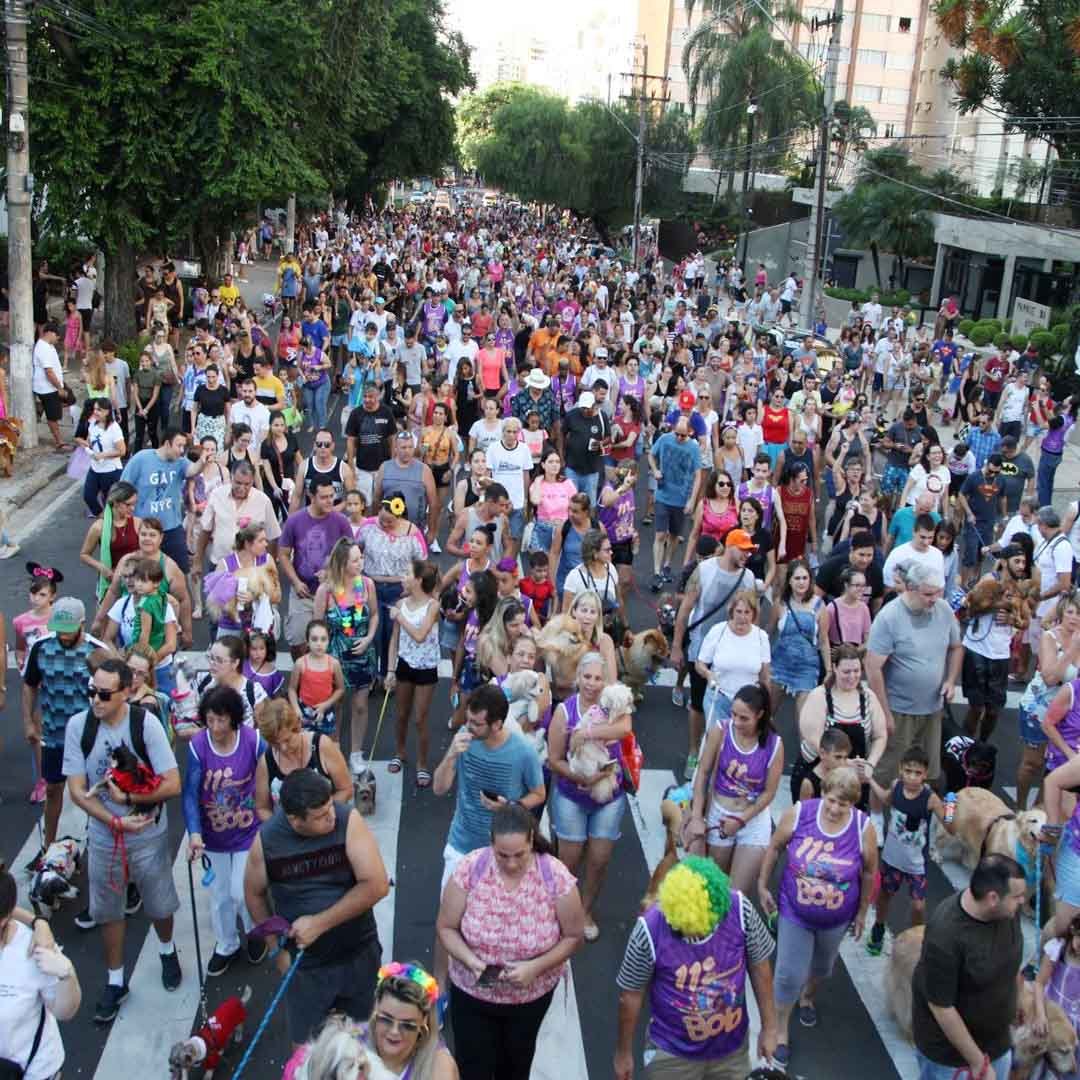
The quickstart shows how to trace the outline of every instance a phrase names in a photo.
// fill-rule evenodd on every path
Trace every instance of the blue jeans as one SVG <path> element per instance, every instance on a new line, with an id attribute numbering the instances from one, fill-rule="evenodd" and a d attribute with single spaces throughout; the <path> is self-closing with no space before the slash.
<path id="1" fill-rule="evenodd" d="M 86 506 L 95 516 L 101 513 L 112 484 L 119 480 L 123 470 L 118 468 L 108 472 L 95 472 L 92 468 L 87 471 L 84 481 L 83 496 Z"/>
<path id="2" fill-rule="evenodd" d="M 1036 481 L 1038 498 L 1040 507 L 1051 505 L 1055 475 L 1056 471 L 1062 460 L 1062 454 L 1042 451 L 1038 463 Z"/>
<path id="3" fill-rule="evenodd" d="M 950 1065 L 944 1065 L 933 1062 L 916 1050 L 916 1055 L 920 1069 L 917 1080 L 952 1080 L 958 1073 L 957 1067 Z M 996 1080 L 1008 1080 L 1012 1055 L 1010 1050 L 990 1063 L 992 1072 Z M 969 1073 L 961 1067 L 958 1080 L 969 1080 Z"/>
<path id="4" fill-rule="evenodd" d="M 307 426 L 314 426 L 315 430 L 325 427 L 327 414 L 327 405 L 330 392 L 330 380 L 324 378 L 323 382 L 313 387 L 307 384 L 303 385 L 303 405 L 307 418 Z"/>
<path id="5" fill-rule="evenodd" d="M 392 606 L 400 600 L 403 594 L 403 586 L 397 582 L 375 582 L 379 616 L 379 624 L 377 630 L 377 643 L 379 658 L 379 667 L 380 675 L 384 676 L 388 673 L 387 669 L 389 645 L 393 624 L 389 613 Z"/>
<path id="6" fill-rule="evenodd" d="M 157 406 L 160 425 L 162 430 L 170 426 L 171 420 L 170 414 L 174 388 L 173 385 L 161 384 Z"/>
<path id="7" fill-rule="evenodd" d="M 599 473 L 581 474 L 568 467 L 565 471 L 567 478 L 571 480 L 577 488 L 578 492 L 587 494 L 590 499 L 590 506 L 595 508 L 598 496 L 599 484 Z"/>

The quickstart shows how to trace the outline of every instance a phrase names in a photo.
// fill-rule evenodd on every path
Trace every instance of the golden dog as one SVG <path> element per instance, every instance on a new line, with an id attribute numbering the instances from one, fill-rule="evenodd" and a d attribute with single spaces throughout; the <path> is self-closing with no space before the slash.
<path id="1" fill-rule="evenodd" d="M 1045 1058 L 1057 1074 L 1066 1074 L 1075 1070 L 1077 1038 L 1076 1033 L 1064 1012 L 1056 1003 L 1047 1001 L 1048 1031 L 1043 1035 L 1038 1035 L 1030 1024 L 1034 1016 L 1033 991 L 1026 983 L 1018 1001 L 1017 1014 L 1010 1029 L 1014 1053 L 1012 1080 L 1028 1080 L 1037 1064 Z M 887 1009 L 906 1039 L 912 1040 L 912 977 L 922 951 L 925 926 L 915 926 L 895 937 L 884 978 Z"/>
<path id="2" fill-rule="evenodd" d="M 957 792 L 956 809 L 952 824 L 952 837 L 961 845 L 961 861 L 972 870 L 983 854 L 1003 854 L 1015 859 L 1018 845 L 1034 860 L 1038 846 L 1038 835 L 1046 821 L 1045 811 L 1038 809 L 1014 813 L 997 795 L 983 788 L 969 787 Z M 944 829 L 935 829 L 934 859 L 939 863 L 950 844 Z"/>
<path id="3" fill-rule="evenodd" d="M 632 634 L 628 631 L 618 651 L 619 669 L 622 681 L 633 690 L 635 701 L 641 701 L 644 695 L 644 688 L 670 654 L 670 647 L 662 631 L 654 628 Z"/>
<path id="4" fill-rule="evenodd" d="M 13 466 L 21 435 L 23 423 L 22 419 L 15 417 L 0 418 L 0 476 L 10 478 L 13 473 Z"/>
<path id="5" fill-rule="evenodd" d="M 563 687 L 573 685 L 577 675 L 577 664 L 589 649 L 577 620 L 568 614 L 562 614 L 552 617 L 536 637 L 538 650 L 549 666 L 556 684 Z"/>

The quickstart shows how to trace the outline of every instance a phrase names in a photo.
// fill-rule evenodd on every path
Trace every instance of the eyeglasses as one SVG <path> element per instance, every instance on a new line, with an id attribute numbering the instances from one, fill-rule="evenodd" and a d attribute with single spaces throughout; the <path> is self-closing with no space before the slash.
<path id="1" fill-rule="evenodd" d="M 114 695 L 120 692 L 119 688 L 114 690 L 104 690 L 99 688 L 91 682 L 88 686 L 87 693 L 89 698 L 99 698 L 104 702 L 110 701 Z"/>
<path id="2" fill-rule="evenodd" d="M 389 1030 L 400 1030 L 403 1034 L 410 1035 L 416 1035 L 420 1030 L 421 1025 L 418 1022 L 410 1020 L 401 1020 L 384 1013 L 376 1013 L 375 1016 L 376 1023 Z"/>
<path id="3" fill-rule="evenodd" d="M 318 441 L 318 440 L 313 443 L 316 448 L 332 448 L 334 444 L 332 441 Z"/>
<path id="4" fill-rule="evenodd" d="M 730 481 L 717 481 L 716 488 L 727 488 L 731 489 L 732 485 Z"/>

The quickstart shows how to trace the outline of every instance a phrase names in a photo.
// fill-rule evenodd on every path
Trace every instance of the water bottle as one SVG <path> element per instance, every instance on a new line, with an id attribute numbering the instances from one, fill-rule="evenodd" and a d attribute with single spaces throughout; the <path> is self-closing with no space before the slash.
<path id="1" fill-rule="evenodd" d="M 955 792 L 950 792 L 945 796 L 944 817 L 944 821 L 946 825 L 950 825 L 954 818 L 956 810 L 957 796 Z"/>

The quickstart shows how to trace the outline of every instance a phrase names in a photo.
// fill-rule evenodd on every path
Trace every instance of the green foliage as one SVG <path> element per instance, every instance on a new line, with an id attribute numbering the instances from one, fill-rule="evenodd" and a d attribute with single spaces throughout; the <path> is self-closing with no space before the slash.
<path id="1" fill-rule="evenodd" d="M 958 322 L 958 329 L 959 333 L 966 337 L 970 338 L 972 330 L 975 324 L 975 321 L 971 319 L 963 319 Z"/>
<path id="2" fill-rule="evenodd" d="M 834 105 L 832 122 L 830 126 L 830 136 L 833 146 L 833 167 L 830 174 L 830 180 L 835 183 L 839 181 L 845 164 L 851 154 L 860 155 L 869 148 L 869 138 L 877 133 L 877 125 L 872 114 L 863 106 L 851 106 L 847 101 L 841 100 Z"/>
<path id="3" fill-rule="evenodd" d="M 1041 358 L 1048 358 L 1055 354 L 1059 348 L 1058 339 L 1054 334 L 1046 330 L 1039 330 L 1032 333 L 1030 337 L 1030 342 L 1038 351 Z"/>
<path id="4" fill-rule="evenodd" d="M 994 333 L 993 329 L 982 322 L 974 324 L 970 332 L 966 335 L 976 347 L 985 347 L 991 343 L 994 337 Z"/>
<path id="5" fill-rule="evenodd" d="M 1011 334 L 1009 339 L 1010 345 L 1018 351 L 1022 352 L 1026 349 L 1028 342 L 1028 334 Z"/>
<path id="6" fill-rule="evenodd" d="M 1003 331 L 994 336 L 993 343 L 998 349 L 1003 349 L 1010 345 L 1010 336 Z"/>
<path id="7" fill-rule="evenodd" d="M 982 325 L 991 330 L 992 334 L 995 336 L 1003 331 L 1003 325 L 1001 321 L 995 318 L 984 319 L 978 321 L 981 326 Z"/>
<path id="8" fill-rule="evenodd" d="M 120 344 L 117 349 L 117 357 L 126 363 L 132 376 L 138 369 L 140 355 L 150 339 L 149 335 L 143 334 L 136 338 L 128 340 Z"/>
<path id="9" fill-rule="evenodd" d="M 1054 336 L 1060 349 L 1068 335 L 1070 327 L 1068 323 L 1060 323 L 1050 327 L 1050 331 Z"/>
<path id="10" fill-rule="evenodd" d="M 828 286 L 824 289 L 825 295 L 835 299 L 864 303 L 869 302 L 874 292 L 878 294 L 880 304 L 884 307 L 890 308 L 894 306 L 904 307 L 909 303 L 911 296 L 910 291 L 902 289 L 889 291 L 875 290 L 862 290 L 851 288 Z"/>

